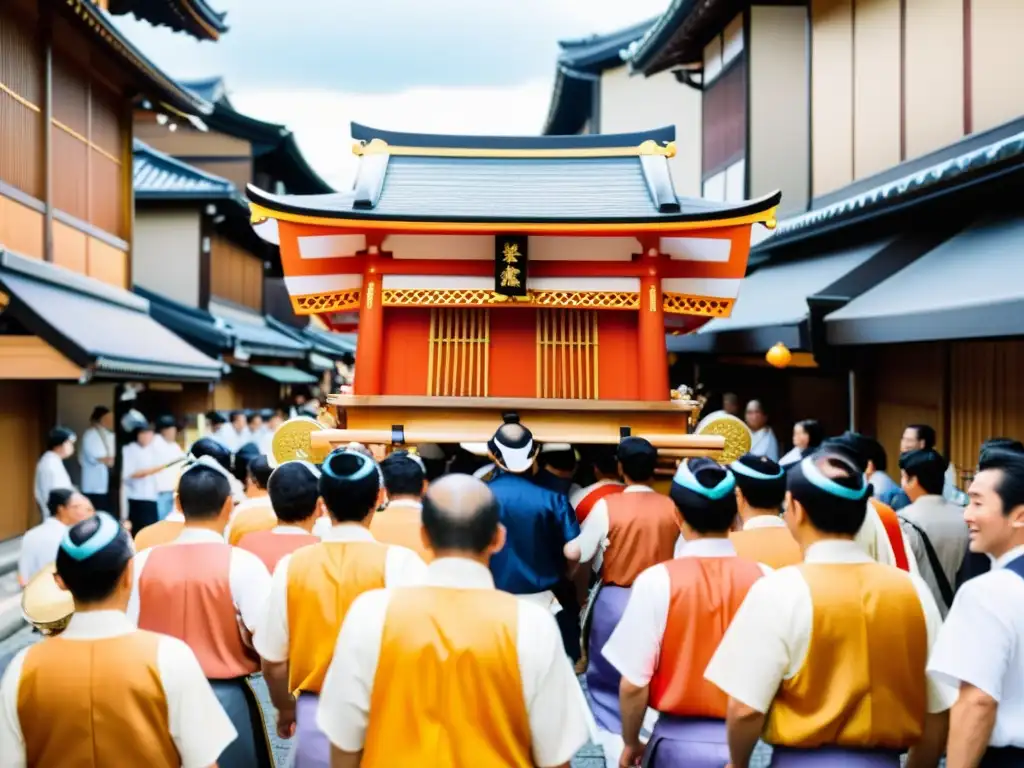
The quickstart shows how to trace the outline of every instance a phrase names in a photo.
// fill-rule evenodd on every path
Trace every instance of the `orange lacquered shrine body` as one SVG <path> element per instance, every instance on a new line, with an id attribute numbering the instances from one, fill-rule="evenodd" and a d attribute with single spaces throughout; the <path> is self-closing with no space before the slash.
<path id="1" fill-rule="evenodd" d="M 579 442 L 616 442 L 624 425 L 637 435 L 663 437 L 656 445 L 705 453 L 718 447 L 678 438 L 686 435 L 691 404 L 670 403 L 666 333 L 690 333 L 711 319 L 730 315 L 747 265 L 752 226 L 759 221 L 773 227 L 780 193 L 732 205 L 676 197 L 667 161 L 674 153 L 674 127 L 634 134 L 514 138 L 464 137 L 396 133 L 352 125 L 360 167 L 352 190 L 328 195 L 274 195 L 249 186 L 253 227 L 263 238 L 279 244 L 285 280 L 296 314 L 315 314 L 335 330 L 359 330 L 353 395 L 329 399 L 346 411 L 347 427 L 318 437 L 325 442 L 402 442 L 390 428 L 401 425 L 407 442 L 444 442 L 445 435 L 466 441 L 479 430 L 489 436 L 501 409 L 517 411 L 538 439 L 571 426 Z"/>

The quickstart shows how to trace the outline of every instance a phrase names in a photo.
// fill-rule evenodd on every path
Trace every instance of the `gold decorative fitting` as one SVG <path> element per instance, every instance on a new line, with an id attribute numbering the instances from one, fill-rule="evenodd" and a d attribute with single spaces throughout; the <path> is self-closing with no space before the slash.
<path id="1" fill-rule="evenodd" d="M 726 317 L 730 316 L 736 299 L 699 296 L 666 292 L 663 296 L 663 309 L 664 313 L 717 317 Z"/>
<path id="2" fill-rule="evenodd" d="M 376 282 L 372 280 L 368 282 L 366 289 L 366 309 L 372 309 L 374 305 Z"/>
<path id="3" fill-rule="evenodd" d="M 571 158 L 600 158 L 654 156 L 674 157 L 676 152 L 675 141 L 661 145 L 650 139 L 635 147 L 588 147 L 542 148 L 426 147 L 391 146 L 381 139 L 375 138 L 368 142 L 360 141 L 353 144 L 352 152 L 357 156 L 375 155 L 468 158 L 548 159 Z"/>
<path id="4" fill-rule="evenodd" d="M 291 297 L 294 312 L 298 315 L 306 315 L 330 312 L 341 312 L 359 310 L 361 290 L 357 288 L 334 292 L 296 296 Z"/>
<path id="5" fill-rule="evenodd" d="M 655 312 L 657 309 L 657 292 L 655 286 L 651 285 L 649 288 L 649 312 Z"/>
<path id="6" fill-rule="evenodd" d="M 508 297 L 487 289 L 383 289 L 383 306 L 484 306 L 500 304 L 511 304 L 542 307 L 569 307 L 632 310 L 639 309 L 639 295 L 635 293 L 621 292 L 530 291 L 526 297 Z"/>

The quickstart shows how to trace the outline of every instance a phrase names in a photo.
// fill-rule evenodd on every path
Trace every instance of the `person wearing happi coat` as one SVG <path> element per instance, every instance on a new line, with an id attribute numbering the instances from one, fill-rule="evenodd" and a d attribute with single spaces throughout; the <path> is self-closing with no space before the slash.
<path id="1" fill-rule="evenodd" d="M 258 556 L 225 543 L 222 534 L 233 505 L 230 485 L 220 466 L 212 467 L 213 460 L 205 456 L 181 474 L 177 491 L 178 506 L 186 521 L 176 540 L 137 553 L 134 565 L 134 588 L 127 612 L 140 628 L 177 637 L 192 649 L 239 736 L 218 758 L 218 768 L 258 768 L 272 766 L 269 740 L 250 677 L 259 671 L 259 659 L 252 647 L 251 637 L 262 617 L 270 590 L 270 575 Z"/>
<path id="2" fill-rule="evenodd" d="M 578 521 L 582 525 L 598 501 L 610 495 L 622 492 L 626 486 L 621 480 L 615 446 L 596 445 L 582 451 L 584 457 L 593 467 L 595 482 L 570 494 L 570 502 L 576 514 Z"/>
<path id="3" fill-rule="evenodd" d="M 991 570 L 964 583 L 957 592 L 928 663 L 928 673 L 940 681 L 954 685 L 959 693 L 951 711 L 946 763 L 949 768 L 1018 768 L 1024 765 L 1024 610 L 1024 486 L 1024 453 L 1004 448 L 991 448 L 984 453 L 968 491 L 970 501 L 963 514 L 969 530 L 971 551 L 992 558 Z"/>
<path id="4" fill-rule="evenodd" d="M 496 590 L 488 563 L 505 542 L 496 498 L 484 482 L 466 475 L 450 475 L 433 482 L 423 499 L 423 541 L 435 552 L 421 585 L 370 591 L 356 598 L 341 629 L 320 698 L 317 722 L 332 744 L 332 768 L 391 768 L 401 766 L 499 768 L 564 768 L 588 739 L 586 706 L 561 642 L 559 629 L 549 610 L 539 604 Z"/>
<path id="5" fill-rule="evenodd" d="M 680 464 L 671 487 L 671 498 L 681 514 L 683 543 L 674 558 L 646 569 L 635 580 L 624 615 L 602 650 L 606 660 L 621 676 L 619 703 L 621 714 L 621 753 L 612 765 L 626 766 L 639 765 L 643 756 L 649 766 L 686 766 L 690 768 L 721 768 L 729 761 L 725 729 L 726 697 L 703 679 L 703 671 L 732 617 L 749 590 L 766 569 L 749 559 L 738 557 L 728 535 L 736 515 L 735 477 L 729 470 L 710 459 L 691 459 Z M 643 745 L 640 730 L 649 707 L 659 713 L 648 743 Z"/>
<path id="6" fill-rule="evenodd" d="M 185 460 L 178 470 L 178 476 L 191 465 L 200 462 L 220 472 L 228 481 L 232 488 L 232 498 L 237 501 L 243 492 L 239 483 L 230 473 L 232 456 L 220 443 L 208 438 L 202 438 L 193 444 Z M 171 542 L 179 536 L 185 525 L 185 518 L 175 500 L 171 511 L 161 520 L 146 527 L 135 535 L 136 552 L 140 552 L 154 546 Z"/>
<path id="7" fill-rule="evenodd" d="M 581 527 L 581 535 L 565 546 L 567 559 L 593 564 L 600 572 L 600 583 L 584 626 L 588 663 L 586 670 L 587 698 L 598 728 L 611 735 L 614 744 L 621 729 L 619 710 L 619 673 L 603 656 L 602 649 L 623 615 L 634 580 L 645 570 L 657 564 L 671 559 L 680 531 L 681 519 L 676 506 L 670 498 L 654 492 L 648 484 L 653 477 L 657 461 L 657 452 L 651 443 L 641 437 L 627 437 L 619 443 L 616 454 L 620 471 L 627 485 L 622 493 L 608 496 L 597 503 Z"/>
<path id="8" fill-rule="evenodd" d="M 225 749 L 238 734 L 212 690 L 192 650 L 178 638 L 138 629 L 125 613 L 133 582 L 133 548 L 130 534 L 111 516 L 101 512 L 67 529 L 57 554 L 55 578 L 59 587 L 72 593 L 75 611 L 65 631 L 21 651 L 8 666 L 0 684 L 0 764 L 7 768 L 84 768 L 90 766 L 147 766 L 151 768 L 213 768 Z"/>
<path id="9" fill-rule="evenodd" d="M 730 538 L 739 556 L 754 560 L 775 569 L 802 562 L 802 552 L 780 515 L 786 489 L 785 469 L 769 458 L 748 453 L 729 465 L 737 484 L 735 492 L 741 529 L 730 533 Z"/>
<path id="10" fill-rule="evenodd" d="M 291 461 L 282 464 L 272 471 L 268 484 L 268 492 L 275 514 L 276 526 L 270 529 L 250 532 L 241 537 L 237 546 L 258 556 L 272 574 L 281 558 L 303 547 L 320 542 L 320 538 L 312 532 L 321 515 L 318 503 L 319 495 L 318 482 L 322 472 L 314 465 L 305 461 Z"/>
<path id="11" fill-rule="evenodd" d="M 909 543 L 903 535 L 898 515 L 890 506 L 869 495 L 864 521 L 855 539 L 870 557 L 879 563 L 891 565 L 908 572 L 918 573 L 916 560 Z M 848 430 L 843 435 L 823 441 L 823 446 L 843 452 L 861 471 L 870 485 L 868 470 L 869 458 L 882 449 L 874 439 Z"/>
<path id="12" fill-rule="evenodd" d="M 490 568 L 497 588 L 534 601 L 554 613 L 561 629 L 565 651 L 573 660 L 580 655 L 580 630 L 577 606 L 571 605 L 565 611 L 555 592 L 570 598 L 576 598 L 569 579 L 574 562 L 566 558 L 564 546 L 579 535 L 580 528 L 566 495 L 539 486 L 531 481 L 540 447 L 529 430 L 510 414 L 488 443 L 487 450 L 496 467 L 487 482 L 499 505 L 501 520 L 507 531 L 506 545 L 491 557 Z"/>
<path id="13" fill-rule="evenodd" d="M 360 452 L 343 448 L 334 451 L 323 461 L 318 486 L 321 506 L 325 508 L 334 524 L 320 543 L 312 544 L 283 557 L 275 569 L 263 624 L 258 628 L 253 642 L 263 661 L 264 676 L 277 713 L 277 732 L 284 739 L 296 735 L 295 768 L 329 768 L 330 749 L 326 736 L 317 728 L 316 713 L 318 699 L 342 623 L 353 601 L 362 593 L 374 589 L 419 583 L 425 574 L 426 564 L 409 548 L 377 542 L 369 530 L 373 516 L 385 497 L 377 462 Z"/>
<path id="14" fill-rule="evenodd" d="M 249 458 L 241 460 L 246 463 L 245 482 L 246 499 L 234 508 L 225 531 L 225 538 L 231 545 L 237 545 L 244 536 L 253 532 L 270 530 L 278 523 L 268 491 L 268 482 L 273 470 L 266 456 L 257 455 Z M 240 454 L 235 456 L 235 462 L 239 461 Z"/>
<path id="15" fill-rule="evenodd" d="M 405 451 L 395 451 L 385 458 L 380 464 L 387 496 L 387 507 L 373 516 L 369 530 L 378 541 L 403 546 L 415 552 L 428 564 L 432 556 L 429 549 L 423 544 L 421 532 L 422 497 L 427 486 L 425 465 L 418 456 Z"/>
<path id="16" fill-rule="evenodd" d="M 749 768 L 751 755 L 760 737 L 773 747 L 772 768 L 897 768 L 901 754 L 910 750 L 906 768 L 935 768 L 941 756 L 954 692 L 925 675 L 927 657 L 942 621 L 929 587 L 919 576 L 874 561 L 854 539 L 864 520 L 871 487 L 860 468 L 844 453 L 824 447 L 788 470 L 785 520 L 804 553 L 804 563 L 776 570 L 753 584 L 705 670 L 705 678 L 729 697 L 727 727 L 733 768 Z"/>

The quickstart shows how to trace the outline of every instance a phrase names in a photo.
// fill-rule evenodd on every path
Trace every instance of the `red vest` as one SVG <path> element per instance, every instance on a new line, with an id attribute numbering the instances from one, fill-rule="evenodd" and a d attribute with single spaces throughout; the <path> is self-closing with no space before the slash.
<path id="1" fill-rule="evenodd" d="M 253 553 L 261 559 L 271 574 L 280 560 L 285 556 L 305 546 L 317 543 L 321 540 L 312 534 L 284 533 L 276 533 L 272 530 L 247 532 L 241 539 L 237 546 Z"/>

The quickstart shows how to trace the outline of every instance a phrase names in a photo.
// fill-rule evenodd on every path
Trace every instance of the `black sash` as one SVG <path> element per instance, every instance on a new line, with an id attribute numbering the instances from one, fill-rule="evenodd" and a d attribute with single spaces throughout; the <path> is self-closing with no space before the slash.
<path id="1" fill-rule="evenodd" d="M 912 527 L 920 536 L 930 568 L 933 572 L 942 599 L 947 609 L 951 607 L 953 601 L 954 593 L 944 572 L 938 557 L 928 536 L 922 528 L 903 516 L 899 518 Z"/>

